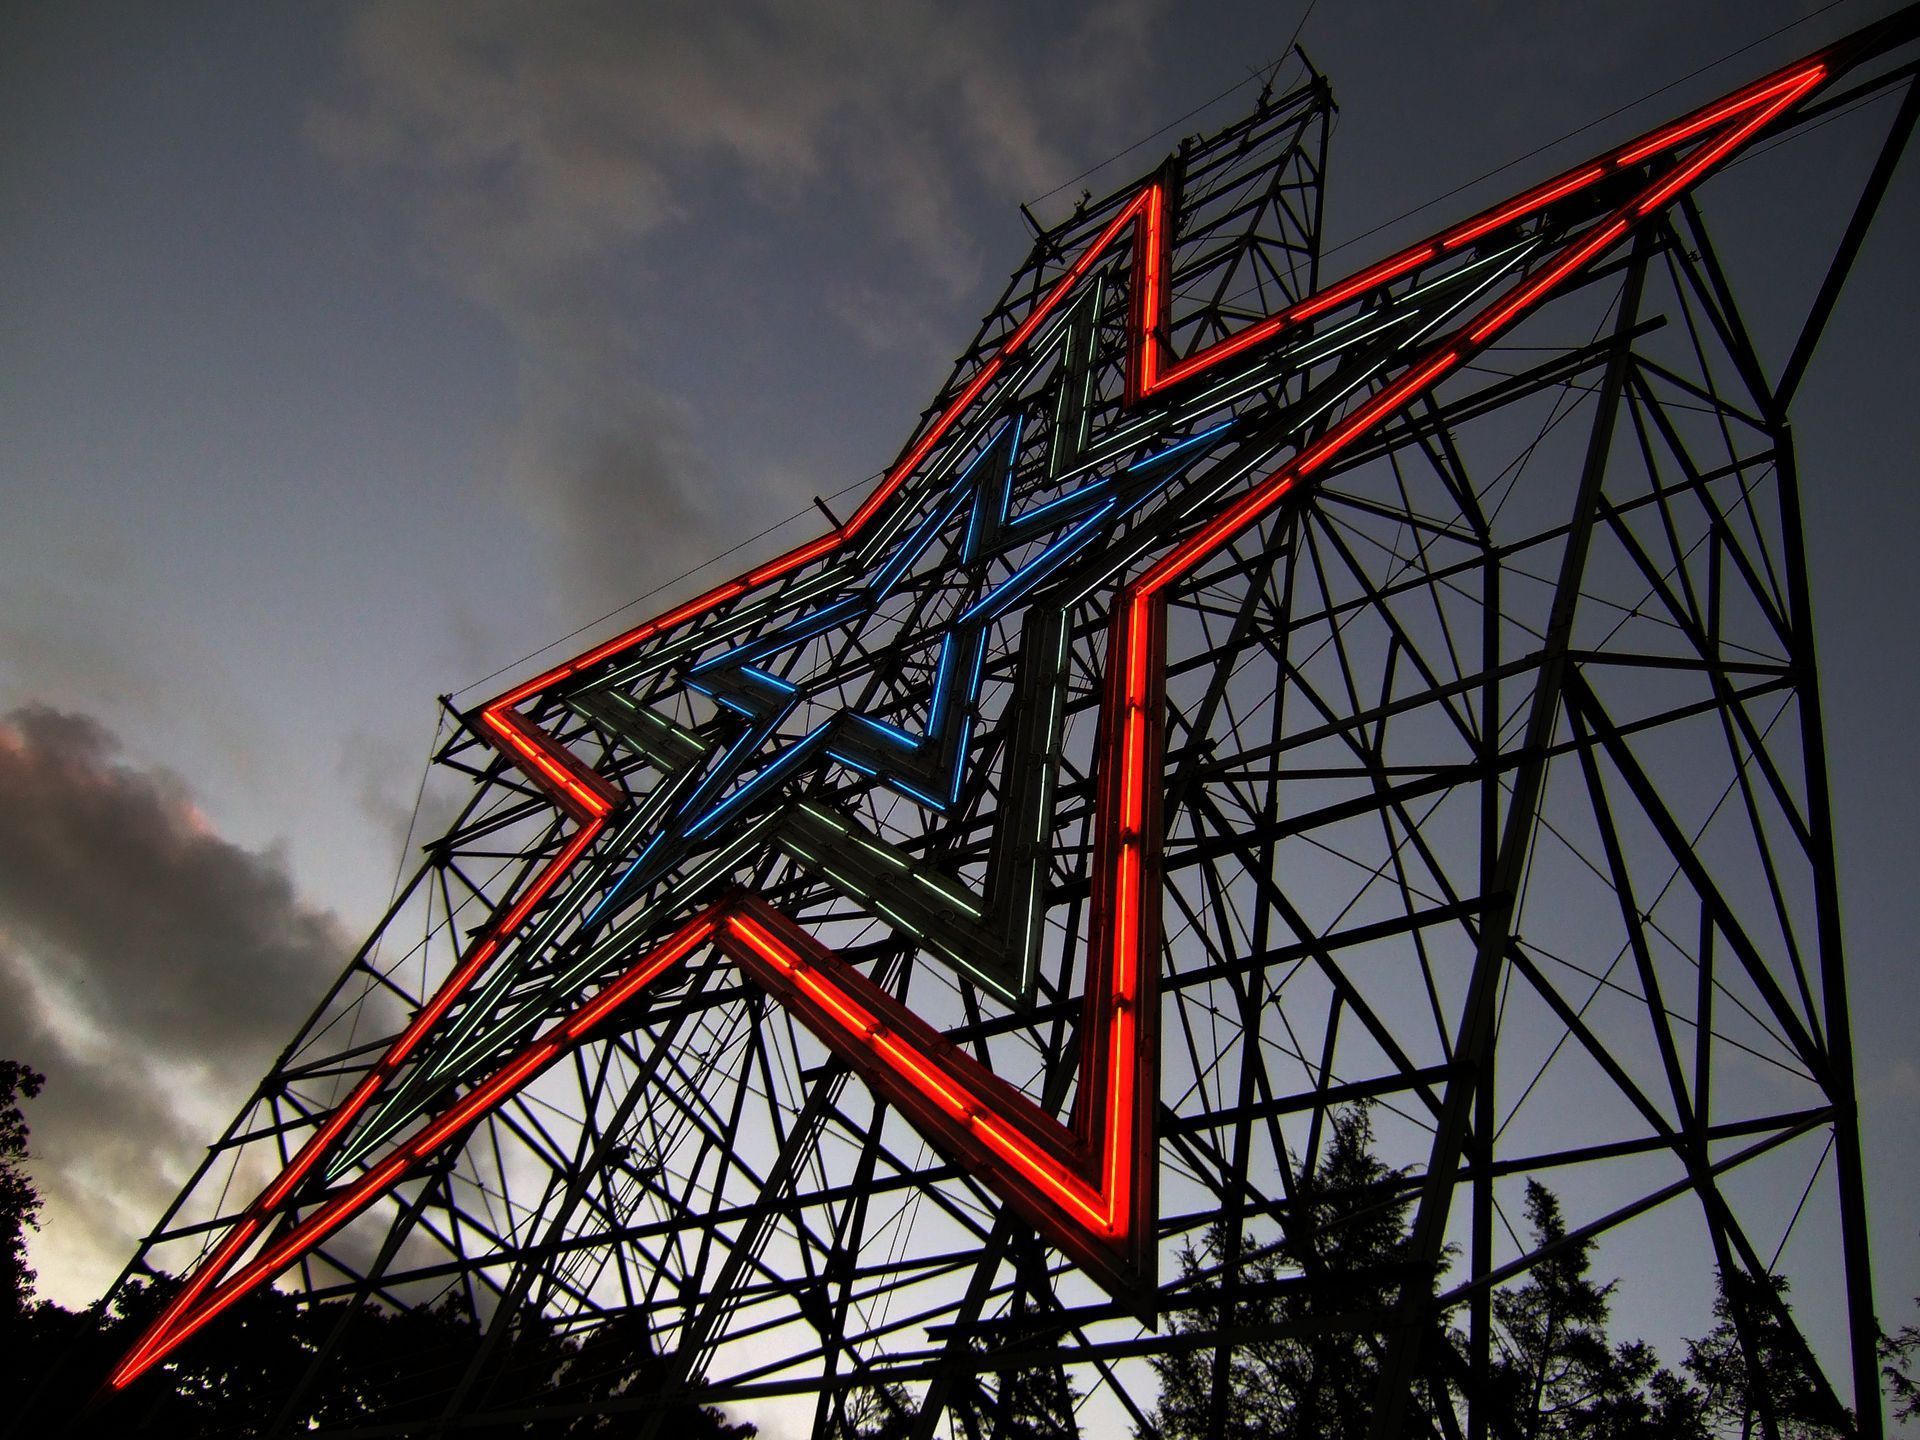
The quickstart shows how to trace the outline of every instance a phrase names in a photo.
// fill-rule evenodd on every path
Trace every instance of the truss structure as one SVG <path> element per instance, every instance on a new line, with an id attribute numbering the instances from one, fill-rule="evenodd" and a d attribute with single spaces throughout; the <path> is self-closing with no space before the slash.
<path id="1" fill-rule="evenodd" d="M 1543 1258 L 1518 1219 L 1529 1179 L 1559 1194 L 1569 1229 L 1703 1323 L 1717 1276 L 1826 1272 L 1735 1317 L 1801 1349 L 1865 1436 L 1879 1434 L 1861 1173 L 1791 403 L 1916 116 L 1911 13 L 1804 60 L 1352 274 L 1321 273 L 1329 88 L 1318 76 L 1040 235 L 894 467 L 845 524 L 467 714 L 436 760 L 471 783 L 465 807 L 129 1267 L 187 1277 L 113 1383 L 220 1340 L 222 1311 L 266 1283 L 361 1306 L 455 1305 L 488 1336 L 436 1422 L 449 1433 L 501 1421 L 497 1357 L 524 1314 L 582 1336 L 615 1324 L 659 1356 L 664 1387 L 595 1402 L 658 1427 L 667 1401 L 801 1406 L 819 1435 L 849 1434 L 855 1409 L 905 1402 L 919 1436 L 972 1433 L 1036 1373 L 1090 1435 L 1152 1424 L 1157 1356 L 1212 1355 L 1217 1427 L 1237 1349 L 1311 1330 L 1358 1333 L 1377 1359 L 1376 1433 L 1487 1434 L 1495 1296 Z M 1778 365 L 1748 330 L 1706 216 L 1785 136 L 1857 108 L 1878 118 L 1880 145 Z M 1399 1267 L 1359 1279 L 1325 1270 L 1312 1188 L 1336 1119 L 1364 1105 L 1388 1169 L 1374 1200 L 1410 1217 Z M 1257 1321 L 1240 1267 L 1285 1239 L 1311 1318 Z"/>

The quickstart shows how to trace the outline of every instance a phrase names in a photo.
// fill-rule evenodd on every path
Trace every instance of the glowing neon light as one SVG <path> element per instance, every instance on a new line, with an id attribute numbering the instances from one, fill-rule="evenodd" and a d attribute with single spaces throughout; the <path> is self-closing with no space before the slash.
<path id="1" fill-rule="evenodd" d="M 217 1288 L 198 1311 L 187 1313 L 265 1223 L 255 1209 L 198 1270 L 181 1296 L 166 1308 L 109 1379 L 113 1388 L 123 1388 L 246 1292 L 272 1276 L 395 1184 L 410 1166 L 445 1143 L 449 1137 L 499 1104 L 520 1085 L 586 1036 L 626 1001 L 712 935 L 715 921 L 702 915 L 646 955 L 579 1012 L 554 1027 L 474 1089 L 381 1164 L 327 1200 L 276 1245 Z"/>
<path id="2" fill-rule="evenodd" d="M 922 741 L 896 726 L 863 714 L 856 714 L 853 718 L 888 739 L 911 750 L 919 748 Z"/>
<path id="3" fill-rule="evenodd" d="M 1157 387 L 1171 386 L 1213 364 L 1270 339 L 1361 294 L 1399 278 L 1490 231 L 1525 218 L 1659 152 L 1681 145 L 1717 124 L 1786 92 L 1782 104 L 1768 109 L 1766 120 L 1798 100 L 1826 75 L 1826 67 L 1816 63 L 1767 80 L 1659 130 L 1594 162 L 1567 172 L 1516 198 L 1470 219 L 1437 237 L 1403 251 L 1200 352 L 1156 376 Z"/>
<path id="4" fill-rule="evenodd" d="M 1057 1157 L 1028 1138 L 1023 1129 L 1059 1130 L 1058 1124 L 962 1052 L 939 1044 L 924 1025 L 860 973 L 827 952 L 803 954 L 773 927 L 792 923 L 750 900 L 737 903 L 756 908 L 752 921 L 735 909 L 725 923 L 751 954 L 791 981 L 818 1010 L 799 1012 L 818 1028 L 821 1018 L 832 1015 L 837 1025 L 820 1032 L 828 1042 L 855 1049 L 876 1059 L 895 1080 L 934 1105 L 949 1139 L 972 1133 L 1011 1167 L 1022 1181 L 1078 1215 L 1088 1227 L 1104 1235 L 1115 1231 L 1116 1199 L 1091 1185 L 1079 1162 Z M 1090 1174 L 1125 1174 L 1123 1165 L 1094 1167 Z M 1016 1114 L 1024 1124 L 1015 1126 L 1002 1117 Z M 1108 1124 L 1110 1138 L 1120 1139 L 1119 1127 Z"/>
<path id="5" fill-rule="evenodd" d="M 1825 73 L 1825 66 L 1817 62 L 1803 68 L 1789 66 L 1789 74 L 1764 79 L 1726 99 L 1709 106 L 1682 120 L 1660 129 L 1625 148 L 1613 158 L 1616 165 L 1631 165 L 1660 151 L 1672 148 L 1715 124 L 1794 86 L 1807 77 L 1817 79 Z"/>
<path id="6" fill-rule="evenodd" d="M 1784 93 L 1750 119 L 1721 139 L 1692 156 L 1672 174 L 1656 185 L 1651 193 L 1639 199 L 1633 208 L 1635 217 L 1652 213 L 1709 168 L 1818 84 L 1826 73 L 1824 66 L 1815 65 L 1793 83 L 1786 85 Z"/>
<path id="7" fill-rule="evenodd" d="M 1010 502 L 1012 473 L 1018 459 L 1024 417 L 1016 414 L 1010 425 L 1010 438 L 1007 443 L 1007 462 L 1001 473 L 999 491 L 999 505 L 1000 523 L 1004 524 L 1007 507 Z M 980 492 L 976 491 L 974 510 L 969 522 L 962 553 L 963 559 L 970 562 L 977 557 L 980 520 L 985 512 L 977 497 Z M 976 459 L 969 463 L 959 482 L 964 485 L 977 467 L 1001 442 L 997 435 Z"/>
<path id="8" fill-rule="evenodd" d="M 826 728 L 823 724 L 792 745 L 773 762 L 762 769 L 748 782 L 688 825 L 687 834 L 697 836 L 709 832 L 725 816 L 751 797 L 760 795 L 775 784 L 809 755 L 826 733 Z M 759 739 L 759 735 L 751 730 L 744 739 Z"/>
<path id="9" fill-rule="evenodd" d="M 840 532 L 835 531 L 776 560 L 750 573 L 747 578 L 747 585 L 756 588 L 769 580 L 785 573 L 837 548 L 842 538 Z"/>
<path id="10" fill-rule="evenodd" d="M 964 762 L 969 750 L 972 733 L 973 718 L 969 715 L 962 717 L 952 747 L 953 759 L 946 804 L 957 804 L 964 777 Z M 984 658 L 984 650 L 977 652 L 982 660 L 976 662 L 976 672 L 975 689 L 977 694 L 978 682 L 977 673 Z"/>
<path id="11" fill-rule="evenodd" d="M 559 755 L 533 739 L 510 714 L 489 709 L 482 712 L 483 721 L 514 751 L 534 765 L 538 771 L 559 788 L 561 800 L 573 802 L 567 807 L 594 819 L 602 818 L 614 809 L 615 801 L 602 782 L 585 772 L 562 751 Z"/>
<path id="12" fill-rule="evenodd" d="M 263 1222 L 259 1217 L 250 1215 L 244 1218 L 215 1250 L 206 1264 L 202 1265 L 178 1297 L 166 1307 L 142 1340 L 117 1367 L 109 1382 L 117 1387 L 122 1386 L 138 1373 L 147 1354 L 172 1332 L 177 1321 L 199 1298 L 255 1236 Z"/>
<path id="13" fill-rule="evenodd" d="M 1596 164 L 1577 171 L 1566 177 L 1526 193 L 1514 201 L 1476 220 L 1447 233 L 1440 243 L 1443 250 L 1459 248 L 1482 235 L 1530 214 L 1558 199 L 1587 187 L 1607 173 L 1607 166 Z"/>
<path id="14" fill-rule="evenodd" d="M 1006 608 L 1030 590 L 1067 560 L 1090 539 L 1093 529 L 1112 512 L 1118 502 L 1110 497 L 1072 529 L 1062 535 L 998 586 L 978 598 L 960 617 L 960 624 L 970 624 L 984 614 L 992 614 Z"/>
<path id="15" fill-rule="evenodd" d="M 788 694 L 797 693 L 798 686 L 755 667 L 743 666 L 740 673 Z"/>
<path id="16" fill-rule="evenodd" d="M 1157 464 L 1174 455 L 1214 438 L 1232 427 L 1237 422 L 1229 420 L 1196 434 L 1186 439 L 1143 458 L 1130 467 L 1130 474 Z"/>
<path id="17" fill-rule="evenodd" d="M 1012 522 L 1012 528 L 1016 530 L 1024 528 L 1063 508 L 1083 506 L 1112 488 L 1111 480 L 1102 480 L 1086 484 L 1060 497 L 1023 514 Z"/>
<path id="18" fill-rule="evenodd" d="M 897 790 L 911 798 L 936 811 L 943 811 L 948 808 L 948 803 L 930 795 L 897 777 L 883 777 L 890 788 Z"/>
<path id="19" fill-rule="evenodd" d="M 926 518 L 883 569 L 875 577 L 872 588 L 882 596 L 890 591 L 909 567 L 923 555 L 940 530 L 965 503 L 966 497 L 963 492 L 942 509 L 937 509 Z"/>
<path id="20" fill-rule="evenodd" d="M 1166 260 L 1162 229 L 1164 186 L 1157 182 L 1148 185 L 1143 194 L 1143 202 L 1135 201 L 1144 213 L 1143 233 L 1136 247 L 1137 309 L 1135 323 L 1138 340 L 1138 352 L 1130 387 L 1138 399 L 1150 395 L 1161 386 L 1160 359 L 1163 342 L 1159 332 L 1167 319 L 1161 299 L 1161 272 Z"/>

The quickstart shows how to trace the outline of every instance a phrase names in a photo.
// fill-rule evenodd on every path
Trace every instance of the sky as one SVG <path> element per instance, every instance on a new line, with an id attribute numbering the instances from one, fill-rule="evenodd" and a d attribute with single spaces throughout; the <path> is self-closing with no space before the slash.
<path id="1" fill-rule="evenodd" d="M 96 1297 L 385 905 L 445 693 L 476 703 L 544 646 L 585 626 L 585 640 L 697 586 L 688 568 L 743 543 L 755 554 L 818 528 L 809 500 L 858 487 L 895 454 L 1027 243 L 1019 201 L 1045 221 L 1147 169 L 1177 140 L 1245 109 L 1261 67 L 1284 56 L 1307 5 L 1116 0 L 1095 6 L 463 4 L 59 5 L 0 2 L 0 720 L 0 1050 L 49 1076 L 29 1115 L 46 1216 L 33 1244 L 43 1294 L 72 1305 Z M 1920 1004 L 1913 978 L 1920 815 L 1908 717 L 1917 710 L 1914 411 L 1920 164 L 1909 156 L 1801 395 L 1800 439 L 1882 1315 L 1898 1324 L 1920 1285 Z M 1312 10 L 1300 36 L 1340 102 L 1326 205 L 1335 270 L 1365 261 L 1877 17 L 1887 4 L 1346 0 Z M 1781 166 L 1780 207 L 1724 241 L 1732 264 L 1766 265 L 1776 239 L 1816 231 L 1832 154 L 1864 173 L 1868 130 L 1838 125 Z"/>

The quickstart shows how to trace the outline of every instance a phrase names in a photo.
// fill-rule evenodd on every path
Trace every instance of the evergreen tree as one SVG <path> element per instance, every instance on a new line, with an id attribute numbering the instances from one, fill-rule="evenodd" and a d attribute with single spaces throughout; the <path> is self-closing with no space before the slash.
<path id="1" fill-rule="evenodd" d="M 1784 1298 L 1790 1286 L 1783 1275 L 1755 1278 L 1743 1272 L 1722 1272 L 1714 1311 L 1718 1322 L 1709 1336 L 1689 1343 L 1685 1367 L 1703 1392 L 1706 1420 L 1718 1432 L 1769 1440 L 1825 1440 L 1854 1434 L 1852 1417 L 1822 1381 Z"/>
<path id="2" fill-rule="evenodd" d="M 304 1303 L 303 1298 L 263 1286 L 236 1303 L 212 1326 L 118 1395 L 102 1391 L 103 1379 L 174 1293 L 176 1283 L 162 1275 L 126 1285 L 111 1309 L 102 1302 L 78 1312 L 33 1297 L 34 1275 L 26 1260 L 26 1231 L 35 1228 L 41 1201 L 24 1169 L 29 1133 L 20 1104 L 38 1095 L 45 1078 L 18 1062 L 0 1059 L 0 1394 L 8 1397 L 7 1432 L 113 1437 L 136 1433 L 184 1437 L 242 1436 L 264 1432 L 298 1391 L 293 1429 L 430 1422 L 439 1416 L 477 1355 L 483 1333 L 470 1317 L 451 1304 L 400 1311 L 370 1304 L 340 1330 L 347 1302 Z M 559 1335 L 543 1316 L 522 1317 L 499 1338 L 482 1368 L 485 1401 L 495 1408 L 573 1407 L 658 1393 L 669 1377 L 641 1324 L 618 1317 L 577 1339 Z M 538 1437 L 617 1436 L 639 1432 L 643 1420 L 633 1412 L 589 1413 L 525 1422 L 514 1433 Z M 731 1422 L 718 1410 L 682 1400 L 668 1407 L 664 1433 L 693 1440 L 749 1440 L 756 1428 Z"/>
<path id="3" fill-rule="evenodd" d="M 1902 1422 L 1920 1419 L 1920 1379 L 1913 1374 L 1914 1363 L 1920 1358 L 1920 1324 L 1909 1323 L 1892 1335 L 1882 1335 L 1879 1348 L 1881 1358 L 1886 1362 L 1882 1372 L 1886 1382 L 1887 1393 L 1894 1403 L 1894 1417 Z M 1915 1304 L 1920 1307 L 1920 1297 L 1916 1297 Z"/>
<path id="4" fill-rule="evenodd" d="M 978 1383 L 966 1389 L 953 1406 L 955 1434 L 969 1440 L 1078 1440 L 1080 1431 L 1075 1413 L 1077 1394 L 1061 1366 L 1035 1364 L 991 1372 L 998 1383 L 990 1390 Z"/>
<path id="5" fill-rule="evenodd" d="M 1329 1144 L 1316 1170 L 1302 1181 L 1285 1231 L 1276 1245 L 1236 1247 L 1226 1226 L 1211 1228 L 1199 1249 L 1183 1253 L 1184 1293 L 1198 1303 L 1170 1313 L 1170 1339 L 1226 1328 L 1294 1327 L 1291 1332 L 1250 1340 L 1227 1349 L 1176 1347 L 1152 1361 L 1161 1389 L 1151 1428 L 1141 1440 L 1195 1440 L 1218 1433 L 1232 1440 L 1358 1440 L 1368 1434 L 1380 1358 L 1371 1334 L 1337 1323 L 1318 1330 L 1313 1322 L 1390 1306 L 1398 1292 L 1406 1248 L 1408 1199 L 1403 1171 L 1388 1167 L 1373 1153 L 1371 1117 L 1363 1106 L 1335 1114 Z M 1431 1423 L 1418 1402 L 1408 1413 L 1407 1432 L 1425 1433 Z"/>
<path id="6" fill-rule="evenodd" d="M 173 1291 L 171 1282 L 131 1286 L 116 1314 L 99 1307 L 75 1314 L 47 1304 L 35 1308 L 27 1355 L 2 1361 L 37 1433 L 118 1437 L 131 1433 L 186 1437 L 243 1436 L 265 1432 L 293 1397 L 292 1430 L 348 1428 L 363 1424 L 431 1427 L 471 1367 L 482 1339 L 481 1329 L 451 1305 L 397 1311 L 366 1306 L 336 1338 L 346 1301 L 307 1305 L 298 1297 L 264 1287 L 238 1302 L 221 1318 L 219 1332 L 190 1343 L 117 1396 L 98 1395 L 99 1382 Z M 665 1379 L 661 1360 L 632 1324 L 616 1320 L 578 1340 L 557 1335 L 549 1322 L 534 1316 L 513 1324 L 484 1359 L 479 1386 L 468 1398 L 494 1409 L 537 1411 L 640 1398 L 658 1391 Z M 513 1433 L 537 1437 L 623 1436 L 639 1432 L 648 1417 L 629 1410 L 602 1414 L 589 1411 L 521 1422 Z M 756 1429 L 689 1400 L 669 1403 L 662 1433 L 694 1440 L 749 1440 Z M 331 1342 L 336 1348 L 316 1369 L 314 1362 Z"/>
<path id="7" fill-rule="evenodd" d="M 899 1385 L 878 1385 L 857 1388 L 850 1392 L 845 1400 L 843 1431 L 848 1440 L 907 1440 L 914 1427 L 917 1411 L 907 1391 Z"/>
<path id="8" fill-rule="evenodd" d="M 38 1096 L 45 1078 L 19 1062 L 0 1059 L 0 1336 L 4 1336 L 27 1315 L 32 1303 L 35 1274 L 28 1264 L 26 1234 L 36 1228 L 41 1200 L 24 1168 L 29 1131 L 20 1102 Z"/>
<path id="9" fill-rule="evenodd" d="M 1523 1285 L 1496 1292 L 1491 1303 L 1502 1341 L 1493 1365 L 1489 1398 L 1502 1418 L 1501 1429 L 1529 1440 L 1539 1437 L 1668 1437 L 1672 1440 L 1704 1440 L 1706 1433 L 1700 1394 L 1662 1366 L 1645 1342 L 1613 1343 L 1606 1330 L 1615 1283 L 1598 1284 L 1589 1274 L 1593 1240 L 1568 1241 L 1557 1197 L 1536 1181 L 1528 1181 L 1525 1205 L 1535 1248 L 1549 1253 L 1530 1270 Z"/>
<path id="10" fill-rule="evenodd" d="M 1025 1359 L 980 1371 L 958 1390 L 951 1405 L 952 1432 L 965 1440 L 1076 1440 L 1080 1433 L 1075 1411 L 1078 1395 L 1059 1359 Z M 1046 1343 L 1011 1342 L 1008 1348 L 1021 1353 L 1043 1348 L 1058 1356 L 1058 1336 Z"/>
<path id="11" fill-rule="evenodd" d="M 1199 1303 L 1172 1313 L 1173 1338 L 1232 1327 L 1246 1332 L 1292 1325 L 1294 1333 L 1174 1352 L 1152 1361 L 1162 1388 L 1146 1440 L 1308 1440 L 1356 1440 L 1369 1434 L 1381 1353 L 1365 1325 L 1311 1329 L 1314 1320 L 1390 1308 L 1405 1268 L 1409 1201 L 1402 1171 L 1386 1166 L 1373 1152 L 1368 1114 L 1361 1108 L 1336 1115 L 1327 1155 L 1299 1189 L 1294 1222 L 1275 1244 L 1233 1253 L 1226 1227 L 1217 1226 L 1182 1257 L 1186 1296 Z M 1569 1240 L 1558 1199 L 1538 1182 L 1528 1185 L 1526 1207 L 1535 1250 L 1546 1252 L 1521 1283 L 1493 1296 L 1498 1348 L 1483 1405 L 1490 1407 L 1492 1434 L 1529 1440 L 1703 1440 L 1730 1432 L 1758 1438 L 1758 1428 L 1741 1431 L 1736 1416 L 1751 1396 L 1744 1367 L 1730 1369 L 1734 1335 L 1725 1300 L 1715 1334 L 1690 1346 L 1686 1376 L 1665 1367 L 1642 1341 L 1615 1342 L 1607 1332 L 1615 1283 L 1592 1278 L 1593 1240 Z M 1456 1417 L 1437 1408 L 1454 1402 L 1416 1390 L 1402 1426 L 1407 1435 L 1457 1434 Z M 1805 1384 L 1775 1376 L 1778 1408 L 1810 1426 L 1821 1416 Z M 1779 1440 L 1823 1440 L 1833 1429 L 1782 1428 Z M 1464 1337 L 1456 1333 L 1438 1342 L 1455 1346 L 1454 1365 L 1464 1365 Z M 1766 1341 L 1765 1353 L 1787 1355 L 1783 1331 Z M 1808 1374 L 1789 1364 L 1786 1376 Z"/>

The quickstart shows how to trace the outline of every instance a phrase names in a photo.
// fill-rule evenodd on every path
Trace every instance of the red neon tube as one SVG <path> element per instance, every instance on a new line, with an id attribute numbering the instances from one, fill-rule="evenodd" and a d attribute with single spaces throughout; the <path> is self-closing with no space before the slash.
<path id="1" fill-rule="evenodd" d="M 189 1307 L 219 1275 L 221 1266 L 209 1263 L 156 1321 L 110 1378 L 113 1388 L 123 1388 L 246 1292 L 279 1271 L 313 1244 L 343 1224 L 397 1182 L 409 1167 L 440 1147 L 452 1135 L 498 1105 L 519 1086 L 592 1031 L 577 1022 L 589 1012 L 597 1023 L 618 1006 L 600 1004 L 598 996 L 584 1011 L 551 1028 L 374 1169 L 328 1199 L 280 1241 L 220 1286 L 202 1309 L 183 1321 Z M 683 958 L 713 931 L 713 919 L 702 915 L 640 960 L 607 989 L 625 1001 L 670 965 Z M 212 1259 L 230 1261 L 264 1222 L 252 1213 L 214 1253 Z"/>

